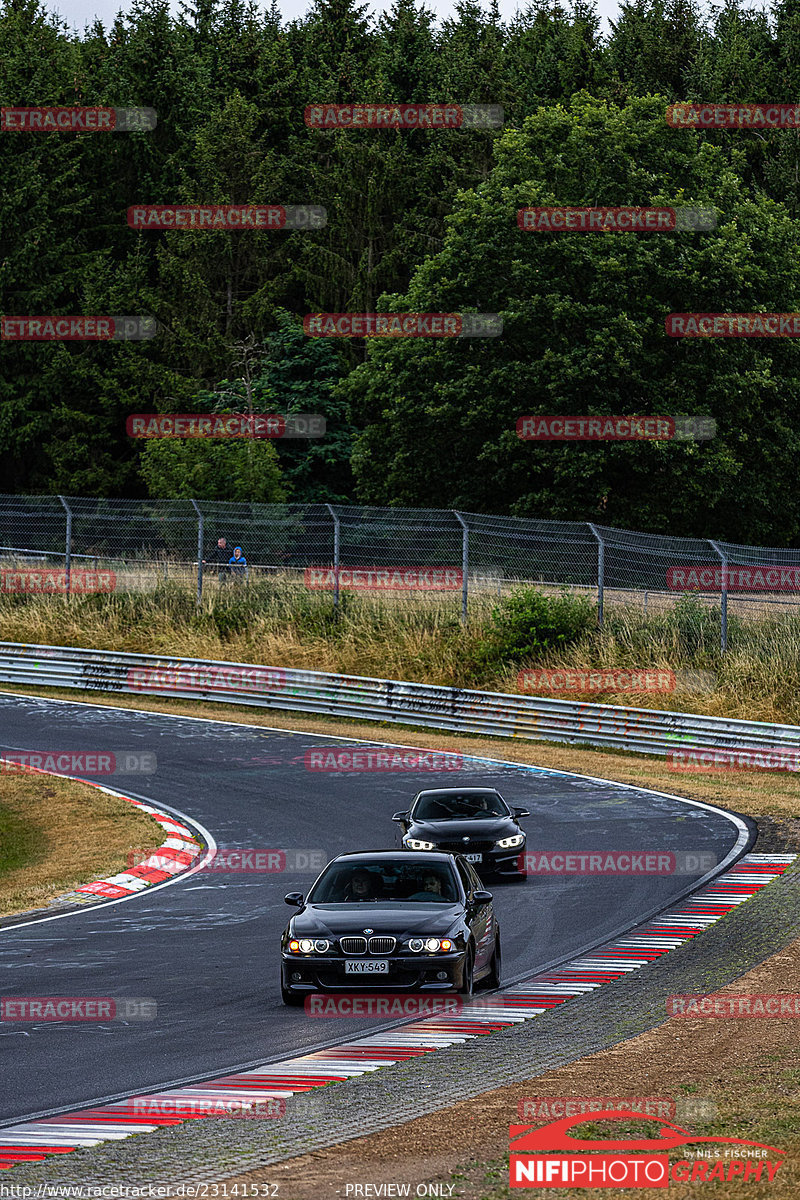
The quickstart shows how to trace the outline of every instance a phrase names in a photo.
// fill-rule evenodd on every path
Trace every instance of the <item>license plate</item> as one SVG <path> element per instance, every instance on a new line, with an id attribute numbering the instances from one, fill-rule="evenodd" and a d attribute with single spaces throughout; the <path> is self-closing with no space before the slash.
<path id="1" fill-rule="evenodd" d="M 467 862 L 474 863 L 478 863 L 482 862 L 482 853 L 473 853 L 469 854 L 465 854 L 464 856 Z"/>
<path id="2" fill-rule="evenodd" d="M 345 974 L 364 974 L 368 975 L 375 974 L 388 974 L 389 968 L 389 964 L 388 960 L 364 960 L 360 961 L 345 961 Z"/>

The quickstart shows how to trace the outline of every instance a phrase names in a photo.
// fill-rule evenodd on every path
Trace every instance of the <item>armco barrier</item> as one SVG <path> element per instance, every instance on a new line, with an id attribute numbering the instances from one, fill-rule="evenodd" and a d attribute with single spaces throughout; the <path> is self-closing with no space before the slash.
<path id="1" fill-rule="evenodd" d="M 0 684 L 35 685 L 105 692 L 179 697 L 393 723 L 466 733 L 611 747 L 660 756 L 680 746 L 744 749 L 800 747 L 800 727 L 509 694 L 489 693 L 413 683 L 244 664 L 109 652 L 87 649 L 0 642 Z"/>

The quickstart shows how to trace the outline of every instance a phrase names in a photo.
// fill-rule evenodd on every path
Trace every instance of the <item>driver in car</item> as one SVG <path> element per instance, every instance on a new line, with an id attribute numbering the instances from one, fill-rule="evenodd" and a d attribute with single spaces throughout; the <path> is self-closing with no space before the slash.
<path id="1" fill-rule="evenodd" d="M 377 894 L 375 884 L 372 873 L 366 870 L 362 870 L 354 872 L 349 885 L 349 893 L 346 897 L 346 900 L 355 901 L 377 899 Z"/>

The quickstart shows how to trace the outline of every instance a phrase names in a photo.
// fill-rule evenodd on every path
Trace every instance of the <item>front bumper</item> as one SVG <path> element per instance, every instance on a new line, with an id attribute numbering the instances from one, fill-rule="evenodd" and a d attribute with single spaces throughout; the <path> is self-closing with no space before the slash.
<path id="1" fill-rule="evenodd" d="M 481 862 L 472 862 L 473 866 L 479 875 L 494 876 L 506 876 L 524 878 L 524 857 L 526 849 L 526 842 L 520 846 L 509 849 L 501 849 L 493 848 L 480 850 Z M 446 845 L 436 845 L 430 853 L 439 852 L 461 855 L 470 861 L 470 848 L 462 846 L 456 848 Z M 409 849 L 404 844 L 402 849 Z"/>
<path id="2" fill-rule="evenodd" d="M 444 992 L 460 990 L 463 984 L 465 951 L 460 950 L 444 954 L 430 955 L 395 954 L 386 956 L 389 966 L 389 973 L 373 974 L 345 974 L 345 962 L 369 961 L 369 958 L 323 955 L 298 955 L 282 952 L 282 983 L 285 990 L 299 994 L 317 991 L 332 992 L 368 991 L 377 992 L 431 991 Z"/>

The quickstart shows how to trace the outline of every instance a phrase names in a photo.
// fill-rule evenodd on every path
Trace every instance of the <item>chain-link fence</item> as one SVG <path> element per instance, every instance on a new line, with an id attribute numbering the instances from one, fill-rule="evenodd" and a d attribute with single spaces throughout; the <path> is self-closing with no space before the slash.
<path id="1" fill-rule="evenodd" d="M 719 611 L 721 646 L 726 648 L 728 615 L 797 613 L 800 602 L 800 550 L 744 546 L 711 540 L 642 534 L 594 524 L 484 515 L 457 511 L 320 505 L 270 505 L 187 500 L 133 500 L 42 496 L 0 496 L 0 586 L 4 592 L 147 591 L 166 581 L 194 589 L 199 602 L 205 589 L 232 589 L 269 578 L 284 587 L 329 592 L 336 606 L 343 591 L 356 590 L 395 596 L 433 596 L 453 600 L 466 620 L 470 595 L 504 595 L 521 582 L 556 590 L 566 587 L 596 595 L 600 623 L 609 604 L 633 604 L 653 613 L 672 607 L 679 598 L 693 595 Z"/>

